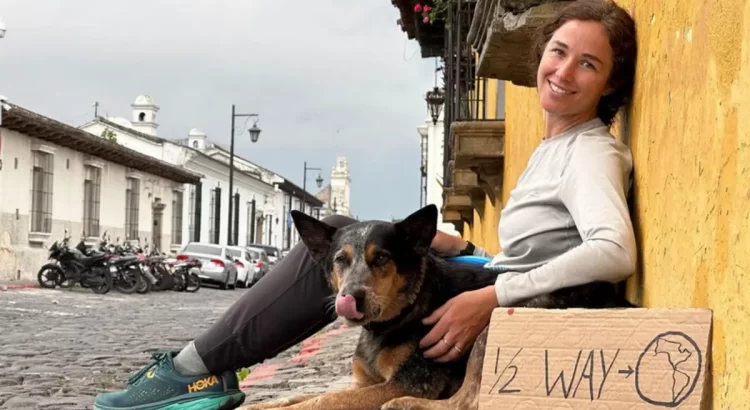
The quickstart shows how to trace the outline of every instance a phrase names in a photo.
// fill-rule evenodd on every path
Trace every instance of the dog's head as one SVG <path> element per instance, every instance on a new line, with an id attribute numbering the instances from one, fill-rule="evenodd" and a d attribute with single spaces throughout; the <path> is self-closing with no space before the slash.
<path id="1" fill-rule="evenodd" d="M 338 229 L 297 211 L 291 212 L 295 225 L 312 258 L 324 268 L 331 286 L 336 292 L 335 307 L 338 315 L 354 325 L 364 325 L 371 322 L 383 322 L 397 317 L 403 309 L 412 303 L 418 293 L 423 280 L 425 261 L 436 232 L 438 209 L 433 205 L 428 205 L 399 222 L 393 223 L 376 221 L 360 222 Z"/>

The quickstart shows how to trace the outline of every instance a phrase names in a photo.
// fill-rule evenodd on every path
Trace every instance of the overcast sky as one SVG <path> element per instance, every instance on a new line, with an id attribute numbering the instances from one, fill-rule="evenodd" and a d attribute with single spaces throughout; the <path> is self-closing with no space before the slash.
<path id="1" fill-rule="evenodd" d="M 100 102 L 100 115 L 131 117 L 130 105 L 138 94 L 150 94 L 159 106 L 159 137 L 184 138 L 192 127 L 200 128 L 214 141 L 228 145 L 232 103 L 240 113 L 260 113 L 260 141 L 252 145 L 246 135 L 237 140 L 237 153 L 302 185 L 304 160 L 309 166 L 321 168 L 327 184 L 337 155 L 348 157 L 352 177 L 351 211 L 362 219 L 402 218 L 419 207 L 419 136 L 415 127 L 427 117 L 423 95 L 433 84 L 434 59 L 421 59 L 416 41 L 409 41 L 396 23 L 399 13 L 389 0 L 330 0 L 304 1 L 252 0 L 0 0 L 0 15 L 9 28 L 5 38 L 0 40 L 0 93 L 14 103 L 78 127 L 93 117 L 93 101 Z M 315 185 L 316 170 L 308 178 L 308 187 Z"/>

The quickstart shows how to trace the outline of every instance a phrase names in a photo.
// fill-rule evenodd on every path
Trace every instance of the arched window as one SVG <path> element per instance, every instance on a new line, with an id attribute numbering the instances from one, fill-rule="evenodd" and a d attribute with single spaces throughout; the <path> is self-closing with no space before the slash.
<path id="1" fill-rule="evenodd" d="M 195 148 L 198 148 L 199 146 L 199 145 L 198 141 L 193 141 L 192 145 L 194 149 Z"/>
<path id="2" fill-rule="evenodd" d="M 145 121 L 145 117 L 147 115 L 143 112 L 140 112 L 138 117 L 140 122 L 144 122 Z"/>

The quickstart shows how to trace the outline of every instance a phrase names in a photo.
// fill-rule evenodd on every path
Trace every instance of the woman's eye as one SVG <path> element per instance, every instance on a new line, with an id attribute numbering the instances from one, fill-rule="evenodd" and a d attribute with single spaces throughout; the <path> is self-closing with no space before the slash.
<path id="1" fill-rule="evenodd" d="M 595 70 L 596 68 L 592 63 L 584 61 L 582 64 L 585 68 Z"/>

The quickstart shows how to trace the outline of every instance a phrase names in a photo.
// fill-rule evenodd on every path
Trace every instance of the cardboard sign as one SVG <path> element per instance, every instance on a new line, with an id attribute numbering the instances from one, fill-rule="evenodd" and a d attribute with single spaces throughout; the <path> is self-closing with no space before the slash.
<path id="1" fill-rule="evenodd" d="M 502 409 L 576 409 L 621 410 L 674 408 L 701 410 L 710 406 L 704 394 L 704 383 L 711 380 L 706 374 L 710 357 L 709 340 L 713 313 L 707 309 L 619 309 L 597 310 L 571 309 L 567 310 L 511 309 L 498 308 L 494 311 L 489 327 L 488 341 L 484 360 L 479 403 L 479 410 Z"/>

